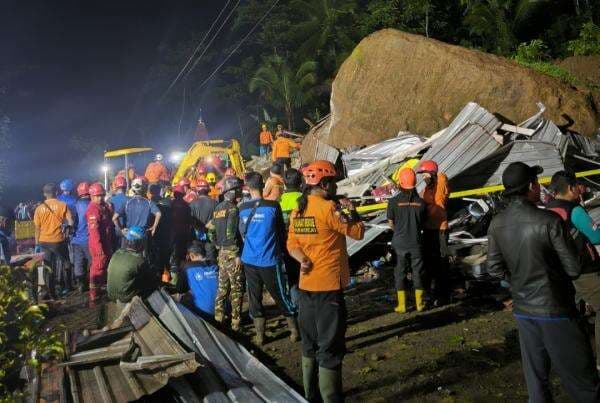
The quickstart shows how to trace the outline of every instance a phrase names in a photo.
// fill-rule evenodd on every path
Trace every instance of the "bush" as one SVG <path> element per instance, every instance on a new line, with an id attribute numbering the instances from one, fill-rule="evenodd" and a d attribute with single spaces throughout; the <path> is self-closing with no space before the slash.
<path id="1" fill-rule="evenodd" d="M 0 269 L 0 401 L 11 401 L 16 397 L 15 384 L 19 370 L 24 363 L 38 368 L 42 360 L 55 358 L 64 354 L 64 348 L 58 335 L 42 328 L 48 306 L 33 304 L 28 293 L 29 284 L 23 270 L 4 265 Z"/>
<path id="2" fill-rule="evenodd" d="M 579 35 L 579 38 L 568 42 L 568 50 L 576 56 L 583 55 L 595 55 L 600 54 L 600 27 L 591 22 L 583 24 L 583 25 Z"/>
<path id="3" fill-rule="evenodd" d="M 549 61 L 550 57 L 548 52 L 548 48 L 543 41 L 539 39 L 535 39 L 528 43 L 521 43 L 512 58 L 516 62 L 521 65 L 535 70 L 543 74 L 557 78 L 571 85 L 576 85 L 578 80 L 569 72 L 561 68 L 555 64 Z"/>

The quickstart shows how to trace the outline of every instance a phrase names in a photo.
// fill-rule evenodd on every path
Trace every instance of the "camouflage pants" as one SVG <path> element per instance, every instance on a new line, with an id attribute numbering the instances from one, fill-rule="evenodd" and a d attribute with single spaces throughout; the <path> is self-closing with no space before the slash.
<path id="1" fill-rule="evenodd" d="M 224 318 L 225 301 L 229 298 L 231 306 L 231 316 L 232 322 L 240 322 L 242 304 L 244 289 L 244 274 L 242 266 L 236 268 L 235 260 L 239 255 L 239 251 L 237 249 L 219 249 L 218 257 L 219 277 L 217 294 L 215 304 L 215 318 Z"/>

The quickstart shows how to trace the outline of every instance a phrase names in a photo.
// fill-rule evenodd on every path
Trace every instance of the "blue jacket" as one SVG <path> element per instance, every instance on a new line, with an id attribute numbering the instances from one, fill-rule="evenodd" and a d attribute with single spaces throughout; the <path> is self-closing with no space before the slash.
<path id="1" fill-rule="evenodd" d="M 64 202 L 71 211 L 72 212 L 73 212 L 75 207 L 75 203 L 77 202 L 77 198 L 73 195 L 68 195 L 62 194 L 57 196 L 57 200 Z"/>
<path id="2" fill-rule="evenodd" d="M 190 291 L 192 295 L 195 307 L 201 311 L 213 316 L 214 314 L 215 302 L 218 286 L 218 266 L 201 262 L 189 262 L 184 268 L 182 274 L 178 277 L 177 290 L 180 294 Z"/>
<path id="3" fill-rule="evenodd" d="M 71 243 L 78 245 L 87 246 L 89 236 L 87 224 L 86 213 L 88 206 L 90 202 L 90 199 L 82 199 L 77 200 L 74 206 L 74 216 L 73 216 L 75 231 Z"/>
<path id="4" fill-rule="evenodd" d="M 284 235 L 285 227 L 281 208 L 278 202 L 269 200 L 259 199 L 254 199 L 243 203 L 239 207 L 239 230 L 244 240 L 241 258 L 242 262 L 257 267 L 272 267 L 278 265 L 282 259 L 284 244 Z M 254 213 L 249 223 L 249 220 L 254 209 Z"/>

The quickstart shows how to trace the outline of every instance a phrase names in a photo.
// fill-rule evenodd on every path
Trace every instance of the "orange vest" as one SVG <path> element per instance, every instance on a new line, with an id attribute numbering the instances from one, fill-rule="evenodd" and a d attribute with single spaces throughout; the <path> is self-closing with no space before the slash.
<path id="1" fill-rule="evenodd" d="M 279 158 L 290 158 L 290 154 L 291 150 L 299 147 L 299 145 L 293 141 L 287 138 L 283 137 L 279 137 L 273 142 L 272 147 L 272 158 L 274 162 Z"/>
<path id="2" fill-rule="evenodd" d="M 261 146 L 262 145 L 268 145 L 272 143 L 273 141 L 273 137 L 271 132 L 267 130 L 268 131 L 263 131 L 261 132 L 259 138 Z"/>
<path id="3" fill-rule="evenodd" d="M 421 195 L 421 196 L 427 205 L 427 217 L 424 226 L 425 229 L 446 230 L 448 227 L 446 205 L 449 194 L 449 189 L 447 176 L 443 173 L 438 173 L 437 177 L 432 185 L 426 186 Z"/>

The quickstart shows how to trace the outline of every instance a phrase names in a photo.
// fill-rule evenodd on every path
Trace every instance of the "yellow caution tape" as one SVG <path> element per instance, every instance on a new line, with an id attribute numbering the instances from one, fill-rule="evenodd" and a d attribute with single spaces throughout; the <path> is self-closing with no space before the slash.
<path id="1" fill-rule="evenodd" d="M 499 192 L 504 190 L 504 185 L 495 185 L 480 188 L 455 192 L 450 193 L 449 198 L 453 199 L 474 196 L 479 196 Z M 363 206 L 358 206 L 356 209 L 358 213 L 363 214 L 369 213 L 375 211 L 383 210 L 387 208 L 387 202 L 386 202 L 376 204 Z M 577 172 L 576 177 L 580 178 L 589 176 L 600 175 L 600 168 L 592 170 Z M 539 184 L 548 184 L 551 180 L 551 176 L 546 176 L 538 178 Z"/>

